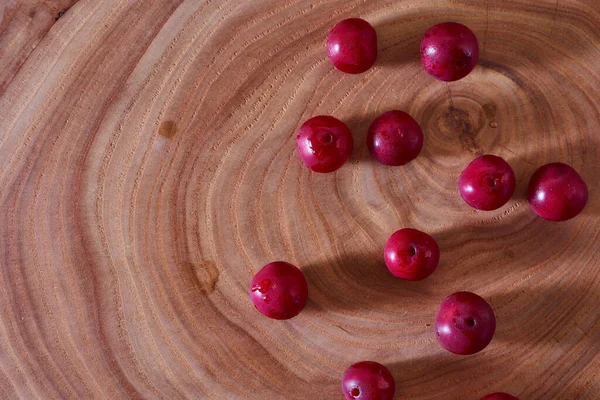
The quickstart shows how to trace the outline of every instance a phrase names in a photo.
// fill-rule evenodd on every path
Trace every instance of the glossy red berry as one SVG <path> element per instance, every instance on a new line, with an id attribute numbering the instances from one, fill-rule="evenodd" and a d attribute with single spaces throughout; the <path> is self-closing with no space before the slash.
<path id="1" fill-rule="evenodd" d="M 302 272 L 295 266 L 286 262 L 278 261 L 266 265 L 253 277 L 250 289 L 250 297 L 252 302 L 259 312 L 270 318 L 280 320 L 289 319 L 299 314 L 304 308 L 306 304 L 308 296 L 308 286 L 305 278 Z"/>
<path id="2" fill-rule="evenodd" d="M 506 204 L 512 196 L 514 192 L 516 184 L 515 175 L 510 165 L 502 158 L 492 155 L 482 155 L 471 162 L 465 169 L 460 176 L 458 185 L 460 194 L 467 204 L 474 208 L 481 210 L 494 210 L 499 208 Z"/>
<path id="3" fill-rule="evenodd" d="M 406 228 L 397 231 L 390 236 L 385 246 L 384 253 L 384 257 L 386 265 L 390 272 L 396 277 L 408 280 L 415 281 L 424 279 L 433 273 L 439 263 L 440 253 L 438 245 L 435 239 L 426 233 L 415 229 Z"/>
<path id="4" fill-rule="evenodd" d="M 343 72 L 351 74 L 357 74 L 365 72 L 375 63 L 377 56 L 377 37 L 375 29 L 365 20 L 357 18 L 350 18 L 342 21 L 335 25 L 328 36 L 327 45 L 327 53 L 330 60 L 337 69 Z"/>
<path id="5" fill-rule="evenodd" d="M 501 392 L 496 392 L 498 393 L 493 393 L 485 396 L 480 400 L 519 400 L 518 398 L 507 393 Z"/>
<path id="6" fill-rule="evenodd" d="M 423 145 L 423 133 L 418 123 L 408 114 L 402 111 L 394 110 L 385 113 L 376 118 L 371 125 L 368 132 L 367 141 L 368 147 L 373 157 L 383 164 L 391 166 L 396 166 L 403 165 L 411 161 L 417 157 L 421 150 Z"/>
<path id="7" fill-rule="evenodd" d="M 455 354 L 466 355 L 477 353 L 485 348 L 491 341 L 495 331 L 496 321 L 494 313 L 490 305 L 482 297 L 470 292 L 457 292 L 446 298 L 440 306 L 435 323 L 435 332 L 438 342 L 446 349 Z"/>
<path id="8" fill-rule="evenodd" d="M 420 49 L 421 61 L 425 69 L 429 74 L 437 79 L 444 81 L 456 81 L 468 75 L 474 68 L 478 60 L 479 54 L 479 48 L 477 39 L 474 33 L 467 27 L 461 24 L 453 22 L 446 22 L 431 27 L 424 35 L 421 41 Z"/>
<path id="9" fill-rule="evenodd" d="M 342 381 L 342 390 L 346 400 L 392 400 L 395 392 L 395 381 L 389 370 L 384 366 L 376 362 L 370 361 L 364 361 L 351 365 L 345 372 Z"/>
<path id="10" fill-rule="evenodd" d="M 588 200 L 588 189 L 586 184 L 579 174 L 571 166 L 558 162 L 544 165 L 534 172 L 530 180 L 528 188 L 528 201 L 533 210 L 541 217 L 547 220 L 554 221 L 564 221 L 572 218 L 579 214 L 585 207 Z"/>
<path id="11" fill-rule="evenodd" d="M 330 116 L 317 116 L 306 121 L 300 128 L 296 140 L 300 156 L 305 165 L 313 171 L 323 173 L 332 172 L 344 165 L 351 155 L 353 147 L 353 139 L 350 130 L 342 121 Z"/>

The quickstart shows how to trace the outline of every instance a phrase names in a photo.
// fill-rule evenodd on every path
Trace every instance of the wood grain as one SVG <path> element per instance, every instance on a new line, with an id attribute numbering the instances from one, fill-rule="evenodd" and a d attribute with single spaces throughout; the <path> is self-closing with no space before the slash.
<path id="1" fill-rule="evenodd" d="M 341 374 L 350 363 L 369 358 L 388 365 L 397 379 L 398 399 L 477 399 L 488 392 L 505 390 L 525 399 L 600 399 L 600 199 L 598 195 L 600 103 L 600 3 L 596 0 L 435 1 L 431 0 L 184 1 L 180 0 L 4 0 L 0 5 L 0 341 L 0 398 L 34 399 L 212 398 L 217 399 L 338 399 Z M 435 342 L 431 324 L 442 298 L 457 290 L 471 290 L 489 299 L 499 319 L 496 337 L 486 350 L 469 358 L 450 355 Z M 482 41 L 482 58 L 471 76 L 448 86 L 427 76 L 417 59 L 419 38 L 429 26 L 448 19 L 468 24 Z M 554 160 L 572 164 L 590 185 L 590 202 L 582 215 L 562 224 L 537 219 L 523 198 L 528 179 L 537 167 Z M 264 263 L 282 259 L 300 266 L 309 280 L 310 302 L 301 316 L 286 322 L 266 320 L 253 309 L 247 291 L 252 276 Z M 295 131 L 306 118 L 328 113 L 347 122 L 356 138 L 351 162 L 333 175 L 310 174 L 296 154 Z M 389 168 L 372 162 L 365 144 L 366 129 L 376 115 L 393 108 L 409 111 L 423 127 L 426 142 L 420 157 L 405 167 Z M 476 213 L 460 199 L 455 182 L 472 157 L 491 152 L 509 160 L 518 178 L 517 194 L 503 209 Z M 383 265 L 382 248 L 389 234 L 403 226 L 425 230 L 436 237 L 443 253 L 439 269 L 428 280 L 413 284 L 393 279 Z M 337 20 L 353 16 L 365 18 L 378 29 L 380 53 L 374 69 L 356 77 L 333 70 L 325 55 L 325 36 Z"/>

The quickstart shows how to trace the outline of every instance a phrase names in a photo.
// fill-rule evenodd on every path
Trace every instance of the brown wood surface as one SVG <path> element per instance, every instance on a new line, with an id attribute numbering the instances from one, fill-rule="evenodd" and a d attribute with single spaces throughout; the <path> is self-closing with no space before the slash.
<path id="1" fill-rule="evenodd" d="M 341 399 L 340 378 L 347 365 L 368 358 L 388 365 L 397 380 L 398 399 L 477 399 L 488 392 L 506 390 L 525 399 L 600 399 L 600 198 L 598 194 L 600 126 L 600 0 L 435 1 L 431 0 L 212 0 L 0 0 L 0 397 L 4 399 L 186 399 Z M 464 357 L 449 354 L 436 343 L 432 326 L 437 308 L 444 297 L 457 290 L 473 291 L 491 301 L 499 324 L 493 343 L 480 354 Z M 448 20 L 466 23 L 479 37 L 482 51 L 479 66 L 467 78 L 448 86 L 429 77 L 422 69 L 418 58 L 419 38 L 430 25 Z M 529 178 L 537 167 L 554 160 L 572 164 L 590 185 L 590 202 L 581 216 L 562 224 L 536 218 L 523 196 Z M 282 259 L 298 265 L 308 277 L 310 298 L 305 311 L 292 321 L 272 321 L 255 312 L 246 293 L 252 276 L 263 264 Z M 313 175 L 300 163 L 295 144 L 295 131 L 306 118 L 327 113 L 348 122 L 356 140 L 352 160 L 335 174 Z M 493 212 L 475 212 L 459 198 L 456 178 L 471 159 L 483 152 L 503 156 L 513 165 L 518 181 L 517 193 L 505 207 Z M 421 156 L 405 167 L 386 167 L 372 162 L 365 144 L 366 129 L 375 116 L 392 108 L 412 113 L 426 134 Z M 436 274 L 418 284 L 393 279 L 383 265 L 382 248 L 389 234 L 404 226 L 425 230 L 437 238 L 443 254 Z M 365 18 L 378 29 L 380 54 L 375 67 L 360 76 L 345 75 L 333 69 L 325 55 L 325 35 L 338 20 L 353 16 Z"/>

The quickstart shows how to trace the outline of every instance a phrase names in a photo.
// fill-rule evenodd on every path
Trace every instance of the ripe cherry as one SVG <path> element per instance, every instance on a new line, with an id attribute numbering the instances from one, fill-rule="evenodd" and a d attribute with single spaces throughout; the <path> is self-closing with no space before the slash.
<path id="1" fill-rule="evenodd" d="M 433 273 L 437 266 L 440 258 L 440 253 L 438 245 L 435 239 L 426 233 L 415 229 L 406 228 L 397 231 L 390 236 L 385 246 L 384 253 L 384 257 L 386 265 L 390 272 L 395 276 L 407 280 L 416 281 L 424 279 Z"/>
<path id="2" fill-rule="evenodd" d="M 462 173 L 459 179 L 459 191 L 463 199 L 472 207 L 481 210 L 494 210 L 501 207 L 509 201 L 513 194 L 516 186 L 516 181 L 514 173 L 510 165 L 502 158 L 492 155 L 482 155 L 471 162 Z"/>
<path id="3" fill-rule="evenodd" d="M 377 37 L 375 29 L 365 20 L 357 18 L 350 18 L 342 21 L 335 25 L 328 36 L 327 45 L 327 53 L 330 60 L 337 69 L 343 72 L 351 74 L 359 74 L 365 72 L 375 63 L 377 56 Z"/>
<path id="4" fill-rule="evenodd" d="M 477 39 L 474 33 L 467 27 L 461 24 L 453 22 L 446 22 L 431 27 L 424 35 L 421 41 L 420 49 L 421 61 L 426 71 L 435 78 L 444 81 L 456 81 L 468 75 L 474 68 L 478 60 L 479 54 L 479 48 Z"/>
<path id="5" fill-rule="evenodd" d="M 395 381 L 389 370 L 384 366 L 376 362 L 370 361 L 364 361 L 353 364 L 345 371 L 342 381 L 342 391 L 346 400 L 392 400 L 395 392 Z"/>
<path id="6" fill-rule="evenodd" d="M 278 261 L 266 265 L 253 277 L 250 289 L 250 297 L 252 302 L 259 312 L 270 318 L 280 320 L 289 319 L 299 314 L 304 308 L 306 304 L 308 296 L 308 286 L 304 275 L 298 268 L 291 264 L 286 262 Z"/>
<path id="7" fill-rule="evenodd" d="M 470 292 L 457 292 L 446 298 L 440 306 L 435 322 L 435 332 L 438 342 L 446 349 L 455 354 L 466 355 L 477 353 L 485 348 L 491 341 L 495 331 L 496 321 L 494 313 L 490 305 L 482 297 Z"/>
<path id="8" fill-rule="evenodd" d="M 528 188 L 528 201 L 533 210 L 541 217 L 547 220 L 554 221 L 564 221 L 572 218 L 579 214 L 586 206 L 588 199 L 588 189 L 586 184 L 579 174 L 570 166 L 566 164 L 556 162 L 544 165 L 534 172 L 530 180 Z"/>
<path id="9" fill-rule="evenodd" d="M 353 147 L 353 139 L 349 128 L 341 121 L 331 116 L 317 116 L 306 121 L 300 128 L 296 140 L 300 156 L 305 165 L 313 171 L 323 173 L 332 172 L 344 165 L 351 155 Z"/>
<path id="10" fill-rule="evenodd" d="M 398 166 L 403 165 L 411 161 L 417 157 L 421 150 L 423 145 L 423 133 L 418 123 L 408 114 L 402 111 L 394 110 L 385 113 L 376 118 L 371 125 L 368 132 L 367 141 L 368 147 L 373 157 L 383 164 L 391 166 Z"/>

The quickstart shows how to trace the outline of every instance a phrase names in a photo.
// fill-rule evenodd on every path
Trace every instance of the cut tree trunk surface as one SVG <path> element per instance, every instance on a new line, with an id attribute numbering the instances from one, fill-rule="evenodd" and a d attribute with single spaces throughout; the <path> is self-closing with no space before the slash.
<path id="1" fill-rule="evenodd" d="M 116 0 L 2 0 L 0 12 L 0 398 L 89 399 L 341 399 L 341 375 L 351 363 L 370 359 L 387 365 L 397 380 L 397 399 L 478 399 L 489 392 L 506 391 L 525 399 L 600 399 L 600 196 L 597 190 L 600 173 L 600 3 L 596 0 L 435 1 L 431 0 L 248 1 Z M 447 295 L 465 289 L 488 299 L 497 314 L 498 330 L 490 346 L 477 355 L 462 357 L 447 353 L 434 339 L 433 324 L 438 306 Z M 467 78 L 447 85 L 428 76 L 419 63 L 419 40 L 430 25 L 449 20 L 466 24 L 479 36 L 481 62 Z M 535 168 L 554 160 L 571 164 L 589 184 L 590 200 L 582 215 L 563 223 L 552 223 L 535 216 L 524 198 L 528 181 Z M 265 263 L 281 259 L 301 267 L 310 285 L 307 309 L 290 321 L 272 321 L 257 313 L 248 298 L 250 279 Z M 350 162 L 333 174 L 313 174 L 300 162 L 294 139 L 303 120 L 328 113 L 348 123 L 356 145 Z M 478 212 L 466 205 L 458 195 L 457 176 L 473 158 L 486 152 L 506 158 L 516 172 L 517 190 L 511 202 L 496 211 Z M 376 116 L 393 108 L 407 111 L 422 125 L 426 141 L 420 157 L 404 167 L 387 167 L 373 161 L 366 146 L 366 129 Z M 442 254 L 437 272 L 418 284 L 394 279 L 383 264 L 383 247 L 389 235 L 404 226 L 423 230 L 437 238 Z M 338 20 L 357 16 L 370 21 L 378 32 L 379 56 L 374 68 L 361 75 L 346 75 L 334 69 L 325 55 L 326 34 Z"/>

